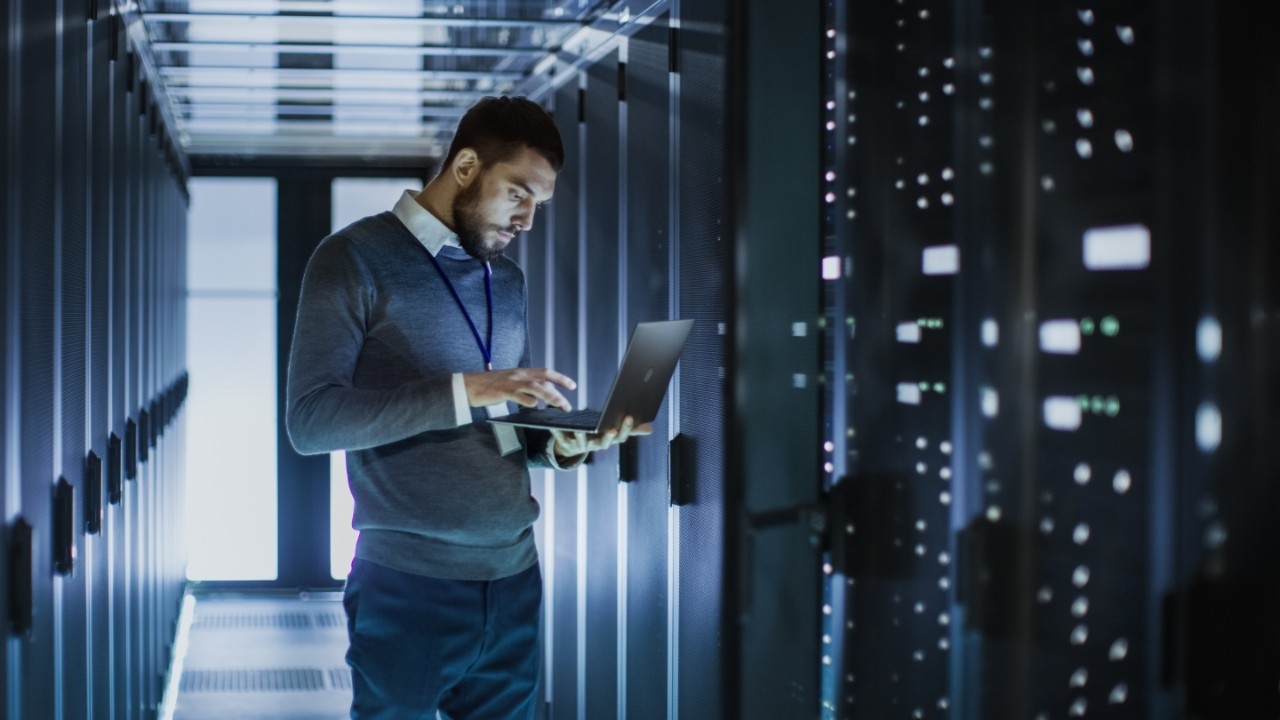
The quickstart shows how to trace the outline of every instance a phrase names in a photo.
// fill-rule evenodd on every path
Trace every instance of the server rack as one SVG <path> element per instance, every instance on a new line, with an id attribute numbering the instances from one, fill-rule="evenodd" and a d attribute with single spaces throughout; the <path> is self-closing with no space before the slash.
<path id="1" fill-rule="evenodd" d="M 5 717 L 82 717 L 111 711 L 118 717 L 149 717 L 155 712 L 174 634 L 181 591 L 181 540 L 176 520 L 182 501 L 180 409 L 185 392 L 183 321 L 186 170 L 128 31 L 129 17 L 111 4 L 14 2 L 4 12 L 5 234 L 5 427 L 4 474 L 5 550 L 2 571 L 9 630 L 5 674 Z"/>

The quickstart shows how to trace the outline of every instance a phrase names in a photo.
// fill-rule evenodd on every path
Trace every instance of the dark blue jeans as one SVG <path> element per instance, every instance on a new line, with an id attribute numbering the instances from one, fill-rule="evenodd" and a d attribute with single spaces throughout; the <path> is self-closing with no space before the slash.
<path id="1" fill-rule="evenodd" d="M 350 646 L 346 658 L 351 669 L 354 694 L 351 717 L 356 720 L 434 720 L 437 709 L 448 720 L 496 720 L 533 718 L 538 692 L 542 584 L 538 565 L 514 576 L 490 582 L 442 580 L 406 573 L 356 558 L 346 585 L 343 602 L 347 613 Z"/>

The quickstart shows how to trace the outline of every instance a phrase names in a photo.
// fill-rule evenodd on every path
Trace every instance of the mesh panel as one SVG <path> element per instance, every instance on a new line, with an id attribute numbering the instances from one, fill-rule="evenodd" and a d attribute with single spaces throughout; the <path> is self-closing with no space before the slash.
<path id="1" fill-rule="evenodd" d="M 669 94 L 667 60 L 667 21 L 664 17 L 635 34 L 630 41 L 627 74 L 627 273 L 627 323 L 669 318 L 670 213 L 668 144 L 669 130 Z M 627 650 L 628 677 L 627 712 L 629 717 L 663 717 L 666 711 L 667 692 L 668 594 L 668 491 L 667 450 L 664 442 L 642 437 L 637 444 L 637 480 L 629 486 Z M 665 401 L 654 424 L 659 439 L 669 422 L 670 403 Z"/>
<path id="2" fill-rule="evenodd" d="M 17 146 L 15 179 L 21 179 L 12 190 L 12 210 L 17 217 L 20 266 L 19 315 L 20 388 L 16 388 L 20 410 L 20 453 L 21 513 L 34 528 L 35 537 L 46 540 L 32 543 L 33 599 L 35 608 L 52 608 L 51 484 L 54 480 L 54 435 L 61 430 L 54 427 L 55 369 L 55 254 L 59 236 L 57 226 L 57 189 L 53 159 L 57 156 L 57 137 L 50 129 L 56 110 L 55 84 L 48 81 L 50 69 L 56 68 L 56 4 L 23 2 L 20 15 L 22 44 L 17 53 L 15 96 L 18 123 L 13 135 L 23 140 Z M 24 646 L 20 663 L 24 700 L 21 714 L 32 717 L 54 717 L 53 697 L 43 689 L 53 686 L 55 661 L 52 622 L 34 622 L 32 641 Z"/>
<path id="3" fill-rule="evenodd" d="M 587 69 L 586 122 L 583 126 L 586 170 L 583 180 L 585 208 L 585 296 L 580 299 L 585 310 L 585 396 L 590 407 L 601 409 L 618 366 L 619 304 L 619 240 L 619 150 L 618 54 L 615 50 Z M 586 566 L 588 580 L 586 590 L 586 717 L 617 716 L 617 608 L 618 516 L 617 448 L 596 454 L 587 469 L 586 498 L 586 538 L 579 558 Z"/>
<path id="4" fill-rule="evenodd" d="M 679 109 L 679 317 L 696 320 L 679 365 L 680 431 L 692 440 L 694 453 L 692 502 L 680 508 L 679 661 L 679 717 L 722 718 L 723 699 L 710 689 L 722 687 L 721 630 L 723 623 L 724 501 L 724 334 L 726 318 L 725 272 L 729 260 L 724 231 L 724 55 L 723 18 L 718 7 L 686 6 L 679 43 L 680 100 Z"/>
<path id="5" fill-rule="evenodd" d="M 557 213 L 552 242 L 552 259 L 548 264 L 551 272 L 547 282 L 553 293 L 553 301 L 549 308 L 548 321 L 553 323 L 551 347 L 553 353 L 552 366 L 570 377 L 577 377 L 578 325 L 577 321 L 578 283 L 579 207 L 581 196 L 579 161 L 581 157 L 577 84 L 570 81 L 556 93 L 556 120 L 566 149 L 566 164 L 557 180 Z M 577 505 L 578 484 L 572 475 L 560 474 L 549 481 L 554 484 L 554 505 L 546 509 L 546 523 L 553 534 L 553 561 L 548 593 L 551 597 L 550 657 L 551 718 L 574 718 L 578 716 L 577 701 L 578 684 L 577 585 L 578 562 Z"/>

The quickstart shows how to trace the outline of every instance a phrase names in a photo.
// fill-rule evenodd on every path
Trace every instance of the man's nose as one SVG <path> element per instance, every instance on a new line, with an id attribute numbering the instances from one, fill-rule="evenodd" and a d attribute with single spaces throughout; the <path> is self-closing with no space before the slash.
<path id="1" fill-rule="evenodd" d="M 512 217 L 512 225 L 522 231 L 530 229 L 537 207 L 531 204 L 530 205 L 521 207 Z"/>

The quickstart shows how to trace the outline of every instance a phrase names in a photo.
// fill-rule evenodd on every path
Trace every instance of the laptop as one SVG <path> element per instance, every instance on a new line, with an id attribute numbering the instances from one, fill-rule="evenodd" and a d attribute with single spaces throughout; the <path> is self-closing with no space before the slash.
<path id="1" fill-rule="evenodd" d="M 596 433 L 604 429 L 618 426 L 629 415 L 638 424 L 650 422 L 656 418 L 669 383 L 693 324 L 691 319 L 639 323 L 633 333 L 604 405 L 600 411 L 588 409 L 566 411 L 553 407 L 522 410 L 513 414 L 489 419 L 488 422 L 546 429 L 558 429 Z"/>

